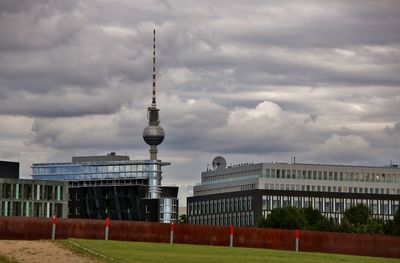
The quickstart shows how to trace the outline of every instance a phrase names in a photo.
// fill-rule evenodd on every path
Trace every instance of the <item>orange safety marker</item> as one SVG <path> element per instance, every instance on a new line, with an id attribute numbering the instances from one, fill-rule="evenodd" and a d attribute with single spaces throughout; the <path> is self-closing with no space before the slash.
<path id="1" fill-rule="evenodd" d="M 299 252 L 299 229 L 296 229 L 295 232 L 295 243 L 296 241 L 295 246 L 296 252 Z"/>
<path id="2" fill-rule="evenodd" d="M 105 240 L 108 240 L 109 235 L 109 231 L 110 221 L 109 217 L 106 217 L 105 224 Z"/>
<path id="3" fill-rule="evenodd" d="M 233 247 L 233 238 L 234 232 L 234 228 L 231 224 L 230 229 L 230 247 Z"/>
<path id="4" fill-rule="evenodd" d="M 173 221 L 170 225 L 170 244 L 173 244 L 174 234 L 174 225 Z"/>
<path id="5" fill-rule="evenodd" d="M 52 220 L 52 240 L 55 240 L 56 228 L 56 215 L 53 215 Z"/>

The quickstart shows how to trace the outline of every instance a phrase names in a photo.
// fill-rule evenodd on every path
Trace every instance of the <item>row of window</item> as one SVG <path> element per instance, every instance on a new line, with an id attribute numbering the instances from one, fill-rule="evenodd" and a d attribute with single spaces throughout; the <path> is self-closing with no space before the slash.
<path id="1" fill-rule="evenodd" d="M 176 206 L 178 203 L 178 199 L 174 198 L 161 198 L 160 201 L 160 205 L 172 205 Z"/>
<path id="2" fill-rule="evenodd" d="M 160 222 L 164 223 L 168 223 L 172 221 L 176 221 L 178 218 L 178 217 L 177 213 L 169 212 L 168 213 L 164 212 L 162 213 L 160 213 L 160 219 L 159 217 Z"/>
<path id="3" fill-rule="evenodd" d="M 51 217 L 55 214 L 58 218 L 63 216 L 62 210 L 63 212 L 63 204 L 61 203 L 42 202 L 8 201 L 1 201 L 1 216 L 14 216 L 37 217 Z"/>
<path id="4" fill-rule="evenodd" d="M 231 225 L 240 227 L 243 226 L 253 226 L 254 224 L 254 215 L 253 211 L 246 211 L 248 212 L 232 213 L 209 215 L 190 216 L 189 215 L 188 220 L 190 224 L 216 225 L 221 226 L 229 226 Z"/>
<path id="5" fill-rule="evenodd" d="M 232 173 L 222 174 L 223 175 L 204 176 L 202 179 L 202 183 L 214 182 L 223 181 L 236 180 L 244 178 L 248 178 L 253 176 L 257 176 L 257 177 L 261 174 L 261 170 L 259 169 L 255 170 L 250 170 Z"/>
<path id="6" fill-rule="evenodd" d="M 0 190 L 2 199 L 16 199 L 37 200 L 56 200 L 58 201 L 63 200 L 63 186 L 47 185 L 22 184 L 21 184 L 19 183 L 4 183 L 0 185 Z"/>
<path id="7" fill-rule="evenodd" d="M 335 192 L 354 193 L 377 194 L 400 194 L 400 189 L 388 188 L 382 188 L 362 187 L 358 187 L 336 186 L 332 186 L 310 185 L 306 185 L 284 184 L 265 184 L 265 189 L 274 190 L 282 190 L 305 191 L 328 192 Z"/>
<path id="8" fill-rule="evenodd" d="M 374 217 L 385 219 L 393 219 L 393 216 L 399 208 L 400 200 L 388 200 L 366 199 L 340 198 L 316 197 L 281 196 L 277 196 L 263 195 L 262 200 L 262 209 L 264 212 L 268 212 L 275 208 L 291 206 L 301 208 L 306 208 L 311 207 L 320 211 L 325 214 L 337 213 L 342 215 L 338 217 L 340 219 L 345 210 L 357 204 L 364 204 L 369 208 Z"/>
<path id="9" fill-rule="evenodd" d="M 244 185 L 240 185 L 225 187 L 221 187 L 209 189 L 204 189 L 198 190 L 200 189 L 195 189 L 195 195 L 213 194 L 229 192 L 243 191 L 248 190 L 256 189 L 257 185 L 255 184 L 246 184 Z"/>
<path id="10" fill-rule="evenodd" d="M 242 197 L 237 197 L 217 199 L 212 200 L 200 201 L 188 202 L 188 215 L 201 215 L 214 214 L 236 212 L 248 211 L 252 210 L 252 196 L 240 196 Z"/>
<path id="11" fill-rule="evenodd" d="M 298 170 L 274 169 L 266 169 L 265 177 L 268 178 L 300 179 L 315 180 L 347 181 L 366 182 L 400 183 L 400 174 L 373 173 L 353 172 L 324 171 Z"/>
<path id="12" fill-rule="evenodd" d="M 114 172 L 112 173 L 95 173 L 91 174 L 91 173 L 87 174 L 79 173 L 75 174 L 71 174 L 49 175 L 34 175 L 34 179 L 43 180 L 65 180 L 69 181 L 76 180 L 88 180 L 111 179 L 122 179 L 127 178 L 144 179 L 148 179 L 150 175 L 154 174 L 150 172 Z"/>
<path id="13" fill-rule="evenodd" d="M 104 173 L 127 172 L 132 172 L 153 171 L 157 171 L 157 165 L 136 164 L 136 165 L 127 164 L 125 165 L 79 165 L 61 166 L 39 167 L 32 167 L 33 175 L 67 174 L 71 174 L 96 173 Z"/>
<path id="14" fill-rule="evenodd" d="M 177 220 L 178 214 L 178 199 L 174 198 L 161 198 L 160 201 L 160 205 L 159 209 L 160 213 L 160 219 L 159 217 L 160 222 L 169 223 L 169 222 Z"/>

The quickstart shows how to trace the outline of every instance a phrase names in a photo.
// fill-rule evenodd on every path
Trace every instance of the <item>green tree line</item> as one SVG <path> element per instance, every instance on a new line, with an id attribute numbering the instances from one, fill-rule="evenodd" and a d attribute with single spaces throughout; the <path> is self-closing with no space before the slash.
<path id="1" fill-rule="evenodd" d="M 288 229 L 297 229 L 323 231 L 354 233 L 385 234 L 390 235 L 396 235 L 400 236 L 400 209 L 397 210 L 393 220 L 387 220 L 385 221 L 373 218 L 371 212 L 368 207 L 362 204 L 358 204 L 347 209 L 340 224 L 326 218 L 319 210 L 311 208 L 282 207 L 274 208 L 266 218 L 260 218 L 257 223 L 257 227 L 262 227 Z"/>

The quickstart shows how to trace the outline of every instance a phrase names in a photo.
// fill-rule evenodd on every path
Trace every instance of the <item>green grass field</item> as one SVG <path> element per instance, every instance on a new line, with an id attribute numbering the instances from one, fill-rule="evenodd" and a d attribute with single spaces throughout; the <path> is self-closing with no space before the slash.
<path id="1" fill-rule="evenodd" d="M 0 255 L 0 263 L 13 263 L 17 261 L 14 260 L 10 260 Z"/>
<path id="2" fill-rule="evenodd" d="M 68 239 L 70 240 L 60 241 L 63 245 L 79 253 L 89 253 L 72 244 L 73 242 L 85 248 L 108 257 L 102 261 L 111 261 L 111 258 L 117 261 L 123 262 L 148 263 L 156 262 L 177 263 L 187 263 L 220 262 L 224 263 L 247 262 L 255 263 L 260 262 L 276 263 L 285 262 L 307 263 L 312 262 L 319 262 L 323 263 L 330 262 L 358 262 L 362 263 L 375 262 L 400 262 L 400 260 L 392 259 L 368 257 L 352 256 L 332 254 L 312 253 L 297 253 L 286 251 L 281 251 L 264 249 L 238 248 L 176 244 L 172 245 L 168 244 L 156 243 L 128 242 L 113 241 Z"/>

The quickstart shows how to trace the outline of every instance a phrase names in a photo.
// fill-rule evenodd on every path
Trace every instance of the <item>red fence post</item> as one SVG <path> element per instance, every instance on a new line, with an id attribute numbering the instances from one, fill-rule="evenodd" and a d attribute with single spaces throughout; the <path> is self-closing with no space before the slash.
<path id="1" fill-rule="evenodd" d="M 299 252 L 299 229 L 296 229 L 295 232 L 295 248 L 296 252 Z"/>
<path id="2" fill-rule="evenodd" d="M 173 244 L 174 236 L 174 225 L 173 221 L 170 225 L 170 244 Z"/>
<path id="3" fill-rule="evenodd" d="M 234 228 L 231 224 L 230 229 L 230 247 L 233 247 L 233 238 L 234 232 Z"/>
<path id="4" fill-rule="evenodd" d="M 110 220 L 108 216 L 107 215 L 105 222 L 105 240 L 108 240 L 109 232 Z"/>
<path id="5" fill-rule="evenodd" d="M 55 240 L 56 226 L 56 215 L 53 215 L 52 220 L 52 240 Z"/>

